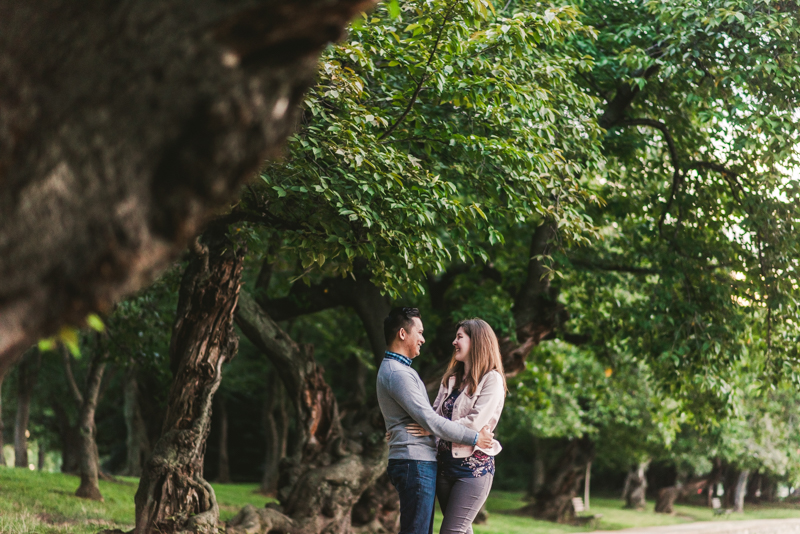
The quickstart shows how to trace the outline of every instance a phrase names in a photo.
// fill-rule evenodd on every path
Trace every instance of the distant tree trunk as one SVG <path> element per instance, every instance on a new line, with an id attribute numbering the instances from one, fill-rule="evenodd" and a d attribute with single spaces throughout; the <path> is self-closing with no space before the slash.
<path id="1" fill-rule="evenodd" d="M 778 484 L 776 480 L 772 476 L 764 475 L 762 476 L 761 493 L 761 501 L 770 502 L 774 502 L 777 498 L 777 494 Z"/>
<path id="2" fill-rule="evenodd" d="M 177 312 L 170 345 L 170 356 L 174 379 L 170 391 L 162 433 L 145 468 L 135 497 L 136 513 L 135 534 L 214 530 L 218 521 L 219 510 L 213 489 L 203 477 L 203 462 L 206 440 L 209 432 L 213 397 L 221 381 L 222 364 L 235 356 L 239 343 L 232 324 L 240 289 L 244 250 L 235 246 L 222 228 L 212 227 L 195 243 L 194 252 L 185 270 L 181 284 Z"/>
<path id="3" fill-rule="evenodd" d="M 73 392 L 80 407 L 78 427 L 78 433 L 80 442 L 79 451 L 79 466 L 80 484 L 75 494 L 76 496 L 93 500 L 104 501 L 98 486 L 99 468 L 99 457 L 96 442 L 96 435 L 95 414 L 108 353 L 100 345 L 99 334 L 97 344 L 87 373 L 85 390 L 80 392 L 70 370 L 67 377 L 72 380 Z M 65 350 L 67 369 L 71 369 L 68 355 Z"/>
<path id="4" fill-rule="evenodd" d="M 744 469 L 740 471 L 735 488 L 734 507 L 734 512 L 744 512 L 744 501 L 747 491 L 747 483 L 750 472 L 750 469 Z"/>
<path id="5" fill-rule="evenodd" d="M 2 387 L 5 376 L 4 372 L 3 374 L 0 374 L 0 466 L 7 466 L 6 459 L 4 453 L 4 426 L 2 414 Z"/>
<path id="6" fill-rule="evenodd" d="M 218 395 L 218 407 L 220 415 L 219 449 L 218 454 L 218 465 L 217 482 L 222 483 L 231 483 L 230 470 L 230 466 L 228 450 L 228 412 L 225 397 L 222 395 Z"/>
<path id="7" fill-rule="evenodd" d="M 31 397 L 37 380 L 41 357 L 38 348 L 32 348 L 25 354 L 18 367 L 17 409 L 15 423 L 14 443 L 15 447 L 15 467 L 28 468 L 29 464 L 27 439 Z"/>
<path id="8" fill-rule="evenodd" d="M 646 493 L 647 485 L 646 472 L 649 466 L 650 461 L 648 460 L 643 462 L 639 462 L 634 468 L 630 470 L 626 479 L 623 496 L 626 508 L 641 510 L 645 509 L 646 505 Z"/>
<path id="9" fill-rule="evenodd" d="M 656 513 L 661 513 L 670 514 L 674 513 L 674 503 L 678 498 L 687 496 L 697 492 L 697 490 L 703 487 L 707 484 L 707 479 L 702 479 L 691 482 L 687 482 L 686 484 L 666 487 L 659 490 L 655 510 Z"/>
<path id="10" fill-rule="evenodd" d="M 735 505 L 735 490 L 739 475 L 739 471 L 729 464 L 726 469 L 723 481 L 724 495 L 724 504 L 725 508 L 733 508 Z"/>
<path id="11" fill-rule="evenodd" d="M 575 513 L 571 499 L 577 496 L 585 476 L 588 463 L 592 461 L 594 454 L 594 443 L 587 437 L 571 439 L 567 445 L 564 453 L 558 463 L 547 472 L 543 486 L 535 496 L 535 502 L 522 510 L 533 512 L 533 516 L 537 518 L 562 523 L 568 523 L 574 519 Z"/>
<path id="12" fill-rule="evenodd" d="M 528 496 L 533 497 L 541 490 L 545 482 L 545 475 L 544 452 L 540 440 L 537 436 L 532 436 L 532 442 L 533 460 L 531 482 Z"/>
<path id="13" fill-rule="evenodd" d="M 278 405 L 282 404 L 283 394 L 281 382 L 277 373 L 273 372 L 270 377 L 270 382 L 264 397 L 262 416 L 262 424 L 266 440 L 265 466 L 260 488 L 260 492 L 266 495 L 275 495 L 278 488 L 279 466 L 280 460 L 285 454 L 286 438 L 283 434 L 285 427 L 281 428 L 275 418 L 275 410 Z M 285 414 L 281 419 L 286 419 Z"/>
<path id="14" fill-rule="evenodd" d="M 61 444 L 61 453 L 62 457 L 61 468 L 62 473 L 76 474 L 79 469 L 79 458 L 80 440 L 77 428 L 72 423 L 68 414 L 63 405 L 63 399 L 49 398 L 50 405 L 55 412 Z"/>
<path id="15" fill-rule="evenodd" d="M 38 440 L 37 444 L 38 448 L 37 461 L 37 468 L 40 472 L 43 470 L 45 459 L 46 453 L 46 449 L 43 440 Z"/>
<path id="16" fill-rule="evenodd" d="M 126 372 L 124 390 L 124 400 L 123 409 L 127 433 L 126 438 L 126 463 L 123 473 L 129 476 L 140 477 L 142 472 L 142 467 L 150 454 L 150 444 L 144 419 L 141 412 L 139 387 L 137 377 L 137 367 L 132 364 Z"/>
<path id="17" fill-rule="evenodd" d="M 713 467 L 709 477 L 709 479 L 706 491 L 707 499 L 707 506 L 712 508 L 712 499 L 716 496 L 717 486 L 723 473 L 723 465 L 721 460 L 718 456 L 713 459 Z"/>

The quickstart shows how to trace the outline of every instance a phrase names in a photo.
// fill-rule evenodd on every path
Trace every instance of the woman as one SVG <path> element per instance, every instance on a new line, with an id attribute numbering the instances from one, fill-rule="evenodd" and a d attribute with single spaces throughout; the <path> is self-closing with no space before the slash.
<path id="1" fill-rule="evenodd" d="M 497 338 L 489 324 L 480 319 L 470 319 L 458 322 L 453 355 L 443 378 L 433 408 L 440 415 L 478 431 L 487 424 L 494 431 L 501 414 L 507 389 Z M 437 496 L 444 516 L 440 534 L 471 534 L 473 521 L 489 495 L 495 470 L 494 458 L 502 449 L 496 439 L 489 448 L 480 448 L 438 440 L 438 453 Z M 413 424 L 406 427 L 415 436 L 430 435 L 419 425 Z"/>

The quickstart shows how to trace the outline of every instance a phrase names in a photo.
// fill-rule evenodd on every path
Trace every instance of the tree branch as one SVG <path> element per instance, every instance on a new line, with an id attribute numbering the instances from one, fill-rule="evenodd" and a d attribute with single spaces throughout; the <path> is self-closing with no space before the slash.
<path id="1" fill-rule="evenodd" d="M 678 189 L 682 184 L 684 175 L 681 172 L 679 159 L 676 146 L 674 140 L 667 127 L 663 122 L 652 119 L 643 118 L 620 121 L 618 125 L 622 127 L 631 126 L 647 126 L 658 129 L 662 134 L 668 146 L 673 169 L 673 176 L 671 189 L 666 203 L 658 222 L 659 235 L 662 235 L 662 227 L 666 217 L 670 210 Z"/>
<path id="2" fill-rule="evenodd" d="M 625 83 L 618 88 L 615 96 L 608 105 L 604 113 L 598 120 L 598 124 L 603 128 L 607 130 L 616 125 L 621 121 L 630 105 L 636 96 L 640 91 L 639 86 Z M 643 71 L 637 71 L 632 74 L 633 77 L 642 77 L 647 79 L 656 74 L 661 66 L 655 64 Z M 657 55 L 651 55 L 651 57 L 657 57 Z"/>
<path id="3" fill-rule="evenodd" d="M 647 268 L 617 264 L 610 264 L 573 258 L 570 258 L 570 264 L 592 270 L 622 272 L 639 275 L 656 274 L 660 271 L 651 268 Z"/>
<path id="4" fill-rule="evenodd" d="M 428 76 L 428 70 L 436 54 L 445 28 L 454 9 L 459 2 L 454 2 L 448 7 L 438 33 L 437 37 L 422 74 L 414 92 L 405 109 L 398 119 L 382 134 L 378 138 L 379 143 L 393 132 L 410 112 Z"/>
<path id="5" fill-rule="evenodd" d="M 71 357 L 66 347 L 61 343 L 60 349 L 65 369 L 65 374 L 72 393 L 79 407 L 83 405 L 84 399 L 79 387 L 78 386 L 73 373 L 71 363 Z"/>

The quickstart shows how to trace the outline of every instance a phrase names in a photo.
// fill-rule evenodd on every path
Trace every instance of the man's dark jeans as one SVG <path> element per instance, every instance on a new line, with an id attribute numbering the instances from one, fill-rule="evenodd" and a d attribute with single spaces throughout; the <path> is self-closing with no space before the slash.
<path id="1" fill-rule="evenodd" d="M 388 474 L 391 482 L 399 492 L 400 502 L 400 520 L 401 526 L 399 534 L 433 534 L 433 518 L 437 471 L 437 462 L 412 460 L 390 459 L 388 466 Z"/>

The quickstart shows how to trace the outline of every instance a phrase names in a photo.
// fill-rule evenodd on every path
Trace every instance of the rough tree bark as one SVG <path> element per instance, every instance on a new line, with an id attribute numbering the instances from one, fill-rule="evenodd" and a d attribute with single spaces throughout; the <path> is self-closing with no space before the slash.
<path id="1" fill-rule="evenodd" d="M 544 484 L 534 497 L 534 503 L 523 508 L 520 512 L 529 513 L 538 518 L 561 523 L 568 523 L 574 520 L 575 514 L 571 499 L 577 496 L 585 476 L 587 464 L 594 459 L 594 443 L 587 437 L 570 439 L 563 455 L 555 465 L 547 471 Z"/>
<path id="2" fill-rule="evenodd" d="M 37 348 L 32 348 L 25 355 L 18 367 L 17 409 L 16 413 L 14 437 L 15 459 L 15 467 L 28 468 L 29 464 L 27 440 L 31 398 L 38 376 L 38 372 L 41 361 L 41 354 Z"/>
<path id="3" fill-rule="evenodd" d="M 107 358 L 108 354 L 98 338 L 87 372 L 85 389 L 81 391 L 72 372 L 71 357 L 65 347 L 61 348 L 66 374 L 74 399 L 79 407 L 78 430 L 78 471 L 80 478 L 80 484 L 75 494 L 78 497 L 101 501 L 103 500 L 98 484 L 99 474 L 99 457 L 96 442 L 96 435 L 95 414 Z"/>
<path id="4" fill-rule="evenodd" d="M 230 470 L 230 465 L 228 449 L 228 414 L 226 401 L 223 395 L 217 395 L 217 405 L 220 417 L 219 447 L 218 456 L 218 465 L 216 481 L 220 483 L 231 483 Z"/>
<path id="5" fill-rule="evenodd" d="M 650 459 L 639 463 L 630 470 L 627 476 L 623 493 L 623 498 L 625 501 L 625 507 L 631 509 L 644 510 L 646 506 L 646 494 L 647 484 L 646 473 L 650 463 Z"/>
<path id="6" fill-rule="evenodd" d="M 694 494 L 700 489 L 706 486 L 708 481 L 705 478 L 689 482 L 685 484 L 666 487 L 659 490 L 655 507 L 655 513 L 661 513 L 670 514 L 674 513 L 674 503 L 679 498 Z"/>
<path id="7" fill-rule="evenodd" d="M 38 339 L 52 335 L 65 323 L 81 325 L 90 311 L 108 312 L 116 301 L 149 282 L 175 258 L 214 211 L 227 204 L 267 157 L 275 157 L 297 120 L 298 106 L 315 76 L 318 55 L 328 43 L 341 37 L 350 18 L 372 6 L 372 0 L 244 0 L 235 2 L 166 0 L 155 5 L 131 1 L 77 3 L 66 0 L 0 1 L 0 280 L 0 374 Z"/>
<path id="8" fill-rule="evenodd" d="M 170 345 L 170 356 L 174 379 L 170 389 L 167 411 L 161 435 L 145 468 L 135 497 L 136 513 L 135 534 L 168 533 L 184 531 L 202 532 L 215 530 L 219 512 L 213 489 L 203 478 L 203 460 L 210 423 L 212 400 L 221 380 L 221 366 L 236 354 L 238 343 L 233 327 L 233 314 L 239 295 L 244 252 L 229 240 L 223 228 L 213 227 L 203 234 L 203 244 L 197 241 L 181 282 L 177 312 Z"/>
<path id="9" fill-rule="evenodd" d="M 747 483 L 750 473 L 750 469 L 744 469 L 740 471 L 735 488 L 734 505 L 734 511 L 742 513 L 744 512 L 744 502 L 747 491 Z"/>
<path id="10" fill-rule="evenodd" d="M 322 370 L 315 362 L 312 346 L 296 344 L 251 296 L 242 294 L 235 318 L 241 330 L 273 363 L 295 408 L 300 445 L 295 456 L 282 462 L 278 494 L 282 508 L 257 510 L 246 508 L 229 523 L 229 532 L 244 532 L 246 528 L 253 528 L 252 532 L 269 532 L 273 530 L 301 534 L 367 532 L 384 532 L 380 519 L 382 510 L 364 513 L 362 509 L 377 502 L 364 497 L 364 493 L 385 473 L 388 451 L 383 435 L 384 430 L 379 411 L 375 407 L 367 408 L 352 428 L 344 429 L 341 425 L 336 401 L 332 391 L 324 379 Z M 362 518 L 369 522 L 365 524 L 357 523 Z"/>
<path id="11" fill-rule="evenodd" d="M 126 371 L 124 389 L 124 400 L 123 409 L 126 427 L 126 463 L 123 471 L 125 475 L 139 477 L 142 473 L 142 467 L 150 454 L 151 450 L 144 419 L 141 411 L 139 386 L 137 378 L 137 367 L 132 363 Z"/>

